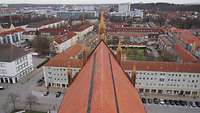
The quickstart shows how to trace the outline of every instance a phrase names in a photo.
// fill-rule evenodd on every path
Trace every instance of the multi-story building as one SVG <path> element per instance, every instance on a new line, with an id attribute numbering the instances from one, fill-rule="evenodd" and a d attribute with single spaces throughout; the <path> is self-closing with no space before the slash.
<path id="1" fill-rule="evenodd" d="M 78 20 L 82 18 L 83 17 L 86 19 L 95 19 L 99 16 L 98 15 L 96 11 L 58 11 L 57 13 L 57 17 L 63 19 L 67 19 Z"/>
<path id="2" fill-rule="evenodd" d="M 23 41 L 22 40 L 22 34 L 25 30 L 19 27 L 17 28 L 4 29 L 0 30 L 0 44 L 12 44 L 18 46 L 20 46 Z"/>
<path id="3" fill-rule="evenodd" d="M 65 51 L 59 54 L 52 58 L 43 66 L 43 70 L 45 81 L 45 86 L 62 87 L 67 87 L 69 83 L 68 69 L 69 70 L 71 70 L 71 78 L 73 78 L 79 71 L 82 66 L 82 60 L 79 59 L 82 57 L 82 46 L 80 44 L 76 44 Z"/>
<path id="4" fill-rule="evenodd" d="M 53 40 L 53 45 L 55 49 L 56 53 L 60 53 L 66 50 L 77 43 L 78 39 L 78 35 L 76 33 L 72 32 L 67 32 L 69 33 L 66 33 L 63 35 L 55 37 L 54 42 Z"/>
<path id="5" fill-rule="evenodd" d="M 56 19 L 49 19 L 41 21 L 37 22 L 34 22 L 27 25 L 25 29 L 27 30 L 25 31 L 35 31 L 45 28 L 57 28 L 62 26 L 66 23 L 65 22 L 64 20 Z"/>
<path id="6" fill-rule="evenodd" d="M 13 45 L 9 44 L 0 44 L 0 78 L 0 83 L 15 83 L 19 81 L 22 78 L 28 75 L 33 69 L 32 58 L 32 54 L 25 51 L 21 48 L 19 48 Z"/>
<path id="7" fill-rule="evenodd" d="M 136 68 L 136 87 L 139 91 L 141 93 L 160 94 L 173 95 L 192 96 L 199 97 L 200 95 L 200 69 L 199 71 L 200 64 L 194 63 L 182 63 L 162 62 L 142 61 L 124 61 L 123 63 L 122 61 L 122 66 L 127 73 L 130 77 L 132 76 L 133 68 L 134 65 Z"/>

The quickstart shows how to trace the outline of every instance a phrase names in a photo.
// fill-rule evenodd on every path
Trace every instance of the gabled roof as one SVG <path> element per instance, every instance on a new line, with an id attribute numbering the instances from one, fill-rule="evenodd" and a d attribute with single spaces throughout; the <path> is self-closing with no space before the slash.
<path id="1" fill-rule="evenodd" d="M 82 65 L 82 61 L 77 59 L 73 59 L 71 58 L 77 55 L 81 52 L 82 48 L 83 47 L 79 44 L 77 44 L 69 48 L 65 51 L 55 56 L 48 61 L 45 65 L 45 66 L 56 67 L 65 67 L 70 66 L 80 68 Z"/>
<path id="2" fill-rule="evenodd" d="M 76 33 L 72 32 L 66 32 L 68 33 L 63 34 L 65 35 L 57 36 L 54 41 L 58 43 L 59 44 L 61 44 L 66 41 L 74 37 L 75 35 L 76 37 Z"/>
<path id="3" fill-rule="evenodd" d="M 136 70 L 139 71 L 147 71 L 164 72 L 178 72 L 178 73 L 180 72 L 185 73 L 183 72 L 188 73 L 200 73 L 200 63 L 182 63 L 168 62 L 164 62 L 148 61 L 122 61 L 122 66 L 124 69 L 125 70 L 132 70 L 134 64 L 136 66 Z"/>
<path id="4" fill-rule="evenodd" d="M 38 28 L 42 26 L 51 24 L 63 21 L 60 19 L 46 19 L 48 20 L 44 20 L 37 22 L 30 23 L 27 27 L 28 28 Z"/>
<path id="5" fill-rule="evenodd" d="M 77 76 L 76 78 L 67 91 L 64 97 L 62 102 L 58 113 L 145 113 L 144 107 L 140 99 L 139 95 L 137 91 L 133 86 L 120 66 L 114 57 L 112 53 L 102 40 L 92 53 L 84 66 Z"/>
<path id="6" fill-rule="evenodd" d="M 190 63 L 194 63 L 200 61 L 195 57 L 191 54 L 191 53 L 181 46 L 182 45 L 177 44 L 175 47 L 175 50 L 180 57 L 182 61 L 183 62 Z"/>
<path id="7" fill-rule="evenodd" d="M 23 28 L 19 27 L 17 28 L 6 30 L 2 30 L 4 31 L 0 32 L 0 36 L 4 36 L 16 33 L 20 32 L 24 32 L 25 30 Z"/>

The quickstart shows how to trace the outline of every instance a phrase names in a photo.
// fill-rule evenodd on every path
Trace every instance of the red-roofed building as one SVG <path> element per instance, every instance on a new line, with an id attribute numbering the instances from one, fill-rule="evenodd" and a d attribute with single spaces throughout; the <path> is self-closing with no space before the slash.
<path id="1" fill-rule="evenodd" d="M 76 33 L 72 32 L 66 32 L 65 34 L 57 36 L 55 36 L 52 46 L 54 47 L 51 47 L 55 49 L 53 50 L 57 53 L 60 53 L 66 50 L 70 47 L 77 43 L 78 39 L 78 35 Z"/>
<path id="2" fill-rule="evenodd" d="M 140 93 L 155 94 L 178 95 L 182 95 L 196 97 L 200 97 L 200 91 L 199 87 L 200 81 L 200 63 L 181 63 L 165 62 L 145 61 L 122 61 L 122 66 L 129 76 L 131 76 L 132 72 L 133 64 L 136 68 L 136 87 L 139 91 Z"/>
<path id="3" fill-rule="evenodd" d="M 180 45 L 177 44 L 175 48 L 176 53 L 178 54 L 180 58 L 180 62 L 190 63 L 194 63 L 200 61 L 188 51 Z"/>
<path id="4" fill-rule="evenodd" d="M 123 113 L 145 113 L 145 110 L 138 93 L 136 89 L 129 80 L 125 73 L 117 61 L 114 57 L 112 53 L 102 40 L 96 48 L 92 53 L 88 59 L 88 60 L 75 79 L 67 91 L 60 106 L 58 113 L 82 113 L 86 112 L 95 113 L 114 113 L 118 112 Z"/>
<path id="5" fill-rule="evenodd" d="M 65 51 L 57 55 L 49 60 L 43 67 L 43 71 L 45 80 L 45 84 L 46 86 L 61 87 L 67 87 L 69 83 L 69 78 L 67 74 L 67 70 L 70 69 L 72 69 L 72 77 L 74 77 L 75 76 L 78 71 L 79 73 L 79 71 L 82 66 L 82 60 L 79 59 L 79 58 L 82 54 L 82 46 L 79 44 L 75 44 L 75 45 L 71 47 Z M 51 77 L 51 81 L 50 79 Z"/>
<path id="6" fill-rule="evenodd" d="M 15 28 L 14 27 L 9 29 L 4 29 L 0 31 L 0 44 L 13 44 L 17 46 L 20 46 L 22 42 L 22 34 L 25 30 L 19 27 Z"/>

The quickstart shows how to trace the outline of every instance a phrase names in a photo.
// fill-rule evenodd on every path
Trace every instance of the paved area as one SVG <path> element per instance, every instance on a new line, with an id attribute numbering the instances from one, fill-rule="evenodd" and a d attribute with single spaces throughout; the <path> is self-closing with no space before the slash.
<path id="1" fill-rule="evenodd" d="M 22 81 L 18 83 L 14 84 L 0 84 L 1 85 L 5 86 L 5 90 L 0 90 L 0 113 L 4 113 L 5 105 L 10 112 L 13 108 L 11 103 L 9 100 L 9 96 L 8 96 L 11 92 L 17 94 L 19 97 L 17 102 L 16 103 L 16 107 L 22 109 L 28 109 L 28 107 L 26 103 L 25 104 L 26 98 L 27 96 L 31 94 L 37 97 L 37 105 L 35 105 L 32 107 L 36 110 L 43 111 L 47 111 L 50 109 L 58 109 L 60 103 L 62 99 L 63 95 L 62 95 L 58 98 L 55 97 L 55 92 L 49 92 L 51 93 L 47 96 L 43 96 L 43 92 L 40 92 L 38 91 L 36 86 L 37 86 L 36 82 L 43 76 L 42 71 L 42 69 L 41 68 L 33 71 L 29 76 L 27 80 L 28 81 Z M 4 104 L 8 103 L 8 105 L 7 106 Z"/>

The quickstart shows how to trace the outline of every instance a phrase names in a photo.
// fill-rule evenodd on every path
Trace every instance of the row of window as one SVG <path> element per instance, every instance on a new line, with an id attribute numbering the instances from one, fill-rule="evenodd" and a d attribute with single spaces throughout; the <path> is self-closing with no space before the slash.
<path id="1" fill-rule="evenodd" d="M 172 74 L 160 73 L 156 73 L 155 71 L 155 73 L 141 72 L 137 72 L 137 74 L 142 75 L 167 75 L 171 77 L 183 77 L 181 76 L 187 77 L 185 76 L 192 77 L 200 77 L 200 75 L 194 75 L 188 74 L 190 75 L 182 74 Z M 131 74 L 131 72 L 128 73 Z"/>
<path id="2" fill-rule="evenodd" d="M 165 86 L 178 87 L 182 87 L 180 86 L 185 87 L 184 83 L 183 85 L 177 84 L 167 84 L 159 83 L 158 86 Z M 189 84 L 191 85 L 187 84 L 187 87 L 193 88 L 191 87 L 197 88 L 198 85 L 196 84 L 192 85 L 194 84 Z M 146 83 L 146 86 L 155 86 L 158 84 L 154 83 Z M 145 85 L 143 83 L 137 82 L 136 81 L 136 85 Z"/>
<path id="3" fill-rule="evenodd" d="M 18 59 L 17 60 L 15 63 L 16 63 L 16 65 L 20 64 L 27 60 L 27 55 Z"/>
<path id="4" fill-rule="evenodd" d="M 28 66 L 28 62 L 26 62 L 16 67 L 17 72 L 22 70 L 23 69 Z"/>
<path id="5" fill-rule="evenodd" d="M 5 63 L 0 63 L 0 67 L 5 67 L 6 66 Z"/>

